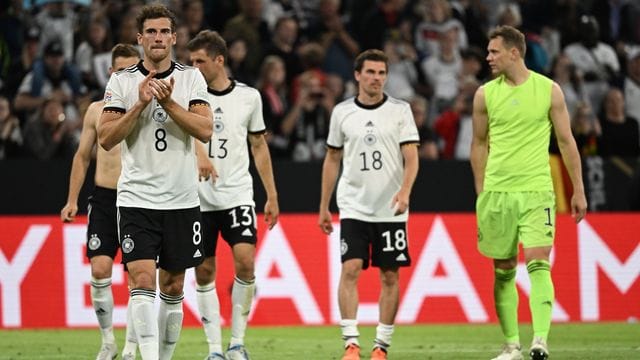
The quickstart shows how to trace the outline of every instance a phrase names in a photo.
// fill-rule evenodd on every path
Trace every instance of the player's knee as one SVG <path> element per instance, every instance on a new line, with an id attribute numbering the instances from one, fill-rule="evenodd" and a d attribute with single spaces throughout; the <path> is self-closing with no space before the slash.
<path id="1" fill-rule="evenodd" d="M 343 264 L 342 273 L 342 278 L 347 281 L 357 281 L 361 272 L 361 267 L 356 265 L 357 264 L 345 264 L 347 263 Z"/>
<path id="2" fill-rule="evenodd" d="M 112 274 L 111 267 L 109 266 L 93 266 L 91 269 L 91 274 L 93 278 L 98 279 L 103 279 L 110 278 Z"/>
<path id="3" fill-rule="evenodd" d="M 241 259 L 238 261 L 236 261 L 236 276 L 243 280 L 250 280 L 254 278 L 254 263 L 252 259 Z"/>

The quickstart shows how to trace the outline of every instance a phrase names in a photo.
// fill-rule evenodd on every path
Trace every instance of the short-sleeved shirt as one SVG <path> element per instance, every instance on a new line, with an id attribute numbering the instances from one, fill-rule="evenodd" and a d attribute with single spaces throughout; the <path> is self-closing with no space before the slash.
<path id="1" fill-rule="evenodd" d="M 129 135 L 121 143 L 122 170 L 118 183 L 117 206 L 165 210 L 199 207 L 197 169 L 193 137 L 172 120 L 154 97 L 141 114 Z M 127 112 L 138 100 L 138 85 L 148 74 L 141 61 L 137 64 L 113 74 L 106 87 L 104 111 Z M 196 68 L 172 62 L 171 66 L 167 71 L 154 75 L 160 79 L 176 79 L 171 97 L 175 102 L 185 109 L 196 103 L 208 103 L 207 87 L 204 78 Z"/>
<path id="2" fill-rule="evenodd" d="M 488 117 L 489 151 L 485 172 L 484 191 L 512 192 L 529 191 L 549 191 L 553 190 L 549 161 L 549 146 L 552 124 L 550 118 L 552 80 L 530 70 L 530 75 L 525 82 L 517 86 L 508 85 L 502 75 L 484 85 L 484 91 Z"/>
<path id="3" fill-rule="evenodd" d="M 353 219 L 372 222 L 407 222 L 408 212 L 395 216 L 391 207 L 393 198 L 401 188 L 404 174 L 403 156 L 400 146 L 410 143 L 419 143 L 419 135 L 408 103 L 385 95 L 381 102 L 374 105 L 364 105 L 354 97 L 337 104 L 332 113 L 327 144 L 330 148 L 343 149 L 343 168 L 337 188 L 337 201 L 341 219 Z"/>
<path id="4" fill-rule="evenodd" d="M 223 91 L 208 89 L 214 120 L 214 131 L 211 139 L 206 145 L 208 157 L 214 166 L 218 176 L 214 184 L 209 181 L 199 183 L 199 192 L 202 211 L 213 211 L 229 209 L 242 205 L 249 205 L 254 206 L 252 177 L 249 171 L 249 154 L 247 142 L 247 134 L 260 134 L 265 132 L 260 93 L 255 89 L 244 84 L 232 80 L 231 86 Z"/>

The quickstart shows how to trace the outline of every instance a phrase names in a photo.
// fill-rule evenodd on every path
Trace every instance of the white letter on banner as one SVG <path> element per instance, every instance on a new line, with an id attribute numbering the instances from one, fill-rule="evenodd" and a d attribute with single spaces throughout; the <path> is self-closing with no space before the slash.
<path id="1" fill-rule="evenodd" d="M 83 250 L 86 243 L 86 238 L 87 224 L 79 225 L 64 225 L 63 230 L 64 247 L 63 252 L 65 287 L 66 326 L 94 326 L 98 325 L 97 319 L 90 299 L 85 299 L 85 287 L 90 286 L 91 272 L 90 264 L 85 264 L 84 261 L 86 255 Z M 114 306 L 113 315 L 113 325 L 116 326 L 126 325 L 126 305 L 124 306 Z M 112 275 L 112 284 L 122 284 L 124 280 L 122 265 L 113 266 Z"/>
<path id="2" fill-rule="evenodd" d="M 429 296 L 448 297 L 456 297 L 460 304 L 468 320 L 472 322 L 488 322 L 488 315 L 473 285 L 445 227 L 440 217 L 436 216 L 429 234 L 413 272 L 409 283 L 400 305 L 397 318 L 398 322 L 411 323 L 415 322 L 425 298 Z M 446 276 L 434 275 L 440 262 L 446 271 Z"/>
<path id="3" fill-rule="evenodd" d="M 333 223 L 333 232 L 326 238 L 328 242 L 329 276 L 329 287 L 331 322 L 337 325 L 341 319 L 338 302 L 338 288 L 341 271 L 341 255 L 340 222 Z M 376 324 L 379 320 L 379 306 L 377 302 L 359 302 L 358 306 L 357 319 L 360 324 Z"/>
<path id="4" fill-rule="evenodd" d="M 2 291 L 2 312 L 3 326 L 8 327 L 21 327 L 21 294 L 20 287 L 24 279 L 51 230 L 51 225 L 31 225 L 17 250 L 10 263 L 0 248 L 0 288 Z"/>
<path id="5" fill-rule="evenodd" d="M 637 246 L 624 263 L 620 261 L 590 225 L 586 221 L 582 221 L 578 226 L 579 267 L 580 287 L 581 320 L 590 321 L 596 321 L 600 319 L 599 304 L 598 267 L 605 273 L 618 290 L 624 293 L 637 281 L 640 274 L 640 245 Z"/>
<path id="6" fill-rule="evenodd" d="M 324 320 L 317 303 L 293 252 L 279 224 L 271 230 L 266 232 L 259 251 L 256 256 L 255 268 L 256 272 L 256 282 L 259 287 L 252 308 L 251 315 L 261 298 L 290 298 L 294 304 L 304 324 L 322 324 Z M 269 277 L 270 271 L 275 265 L 282 277 L 277 278 Z"/>

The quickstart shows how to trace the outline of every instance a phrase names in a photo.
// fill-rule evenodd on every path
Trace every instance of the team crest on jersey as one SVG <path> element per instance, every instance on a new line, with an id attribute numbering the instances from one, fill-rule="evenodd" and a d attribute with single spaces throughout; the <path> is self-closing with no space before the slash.
<path id="1" fill-rule="evenodd" d="M 370 145 L 374 145 L 377 141 L 377 139 L 375 135 L 370 133 L 364 136 L 364 140 L 365 144 Z"/>
<path id="2" fill-rule="evenodd" d="M 224 126 L 225 127 L 223 122 L 219 120 L 215 120 L 217 121 L 214 121 L 214 131 L 217 133 L 219 133 L 224 130 Z"/>
<path id="3" fill-rule="evenodd" d="M 163 124 L 166 122 L 168 116 L 164 109 L 161 107 L 157 107 L 157 108 L 153 110 L 152 117 L 155 122 Z"/>
<path id="4" fill-rule="evenodd" d="M 341 240 L 340 248 L 341 250 L 341 255 L 345 255 L 347 253 L 348 249 L 348 245 L 345 240 L 344 238 L 342 239 Z"/>
<path id="5" fill-rule="evenodd" d="M 101 245 L 101 241 L 97 235 L 98 234 L 92 234 L 89 239 L 88 244 L 89 249 L 92 250 L 97 250 Z"/>
<path id="6" fill-rule="evenodd" d="M 130 235 L 125 235 L 125 237 L 121 244 L 121 246 L 123 253 L 129 253 L 133 250 L 135 245 L 133 239 L 131 239 Z"/>

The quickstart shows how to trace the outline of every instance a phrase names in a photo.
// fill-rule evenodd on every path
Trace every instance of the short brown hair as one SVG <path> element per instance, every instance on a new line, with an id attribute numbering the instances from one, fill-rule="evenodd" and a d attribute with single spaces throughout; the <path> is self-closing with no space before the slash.
<path id="1" fill-rule="evenodd" d="M 510 49 L 514 47 L 519 51 L 522 58 L 524 58 L 526 51 L 526 45 L 525 38 L 524 34 L 515 28 L 511 26 L 506 25 L 504 26 L 500 26 L 493 30 L 489 35 L 489 39 L 494 39 L 500 37 L 503 39 L 503 43 L 506 48 Z"/>
<path id="2" fill-rule="evenodd" d="M 385 63 L 385 68 L 388 72 L 388 58 L 384 52 L 380 50 L 376 49 L 368 49 L 359 54 L 356 58 L 354 64 L 354 71 L 361 72 L 363 65 L 366 60 L 372 61 L 383 62 Z"/>
<path id="3" fill-rule="evenodd" d="M 218 32 L 210 30 L 202 30 L 192 39 L 187 43 L 187 49 L 192 52 L 202 49 L 206 51 L 208 55 L 212 58 L 219 55 L 223 56 L 226 64 L 228 52 L 226 41 L 222 38 Z"/>
<path id="4" fill-rule="evenodd" d="M 115 66 L 115 60 L 120 57 L 127 58 L 133 57 L 140 58 L 140 54 L 137 48 L 130 44 L 126 44 L 118 43 L 112 48 L 111 53 L 111 60 L 112 66 Z"/>
<path id="5" fill-rule="evenodd" d="M 142 8 L 136 19 L 139 34 L 143 32 L 144 22 L 149 19 L 169 18 L 171 24 L 171 29 L 172 33 L 175 32 L 176 24 L 176 18 L 173 12 L 172 12 L 165 6 L 161 4 L 150 4 L 152 5 L 147 5 Z"/>

